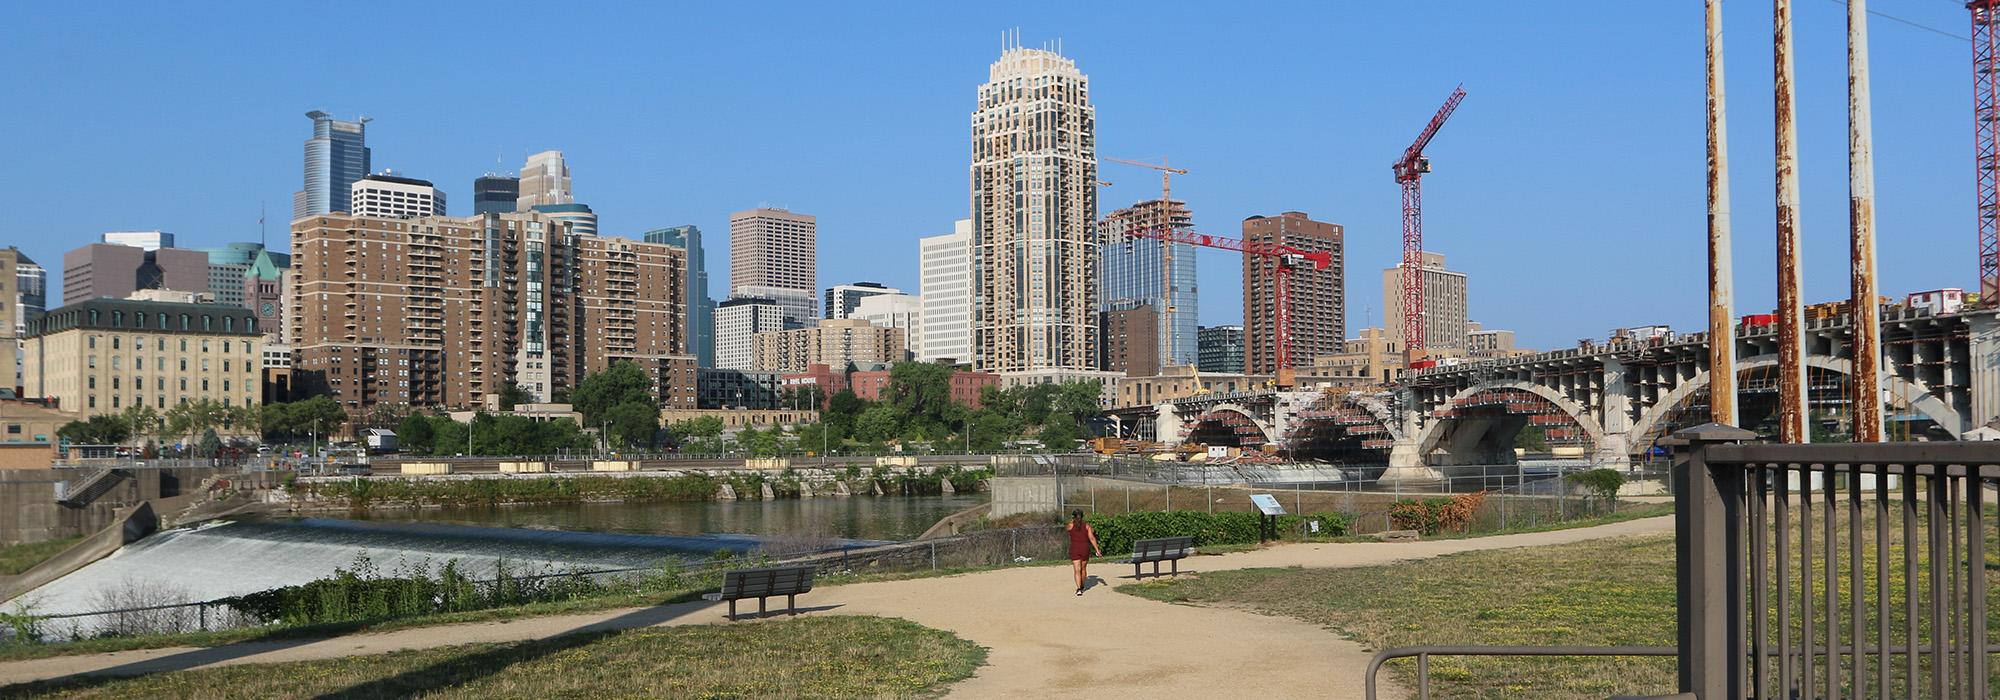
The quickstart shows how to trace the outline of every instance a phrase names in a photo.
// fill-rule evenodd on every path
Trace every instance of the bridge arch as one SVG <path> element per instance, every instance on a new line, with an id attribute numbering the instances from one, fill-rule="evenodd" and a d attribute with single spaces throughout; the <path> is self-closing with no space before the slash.
<path id="1" fill-rule="evenodd" d="M 1964 421 L 1959 412 L 1918 385 L 1904 378 L 1891 375 L 1882 375 L 1883 384 L 1891 398 L 1907 403 L 1912 409 L 1931 419 L 1955 438 L 1962 434 Z M 1704 369 L 1687 381 L 1677 386 L 1658 402 L 1641 413 L 1631 430 L 1634 449 L 1642 449 L 1641 439 L 1648 435 L 1675 410 L 1681 407 L 1699 390 L 1708 387 L 1711 379 L 1711 371 Z M 1806 366 L 1852 376 L 1852 367 L 1850 359 L 1809 354 L 1805 359 Z M 1777 354 L 1765 354 L 1737 360 L 1736 367 L 1738 372 L 1777 366 Z"/>
<path id="2" fill-rule="evenodd" d="M 1551 388 L 1519 380 L 1491 380 L 1479 383 L 1455 393 L 1441 405 L 1448 408 L 1463 399 L 1485 391 L 1502 390 L 1518 390 L 1530 393 L 1547 400 L 1561 410 L 1580 426 L 1590 438 L 1592 444 L 1604 444 L 1604 431 L 1599 421 L 1583 406 Z M 1449 419 L 1435 419 L 1426 421 L 1417 441 L 1419 446 L 1418 455 L 1427 455 L 1437 448 L 1439 442 L 1444 436 Z"/>
<path id="3" fill-rule="evenodd" d="M 1224 412 L 1235 413 L 1246 419 L 1260 431 L 1265 443 L 1270 444 L 1278 443 L 1282 436 L 1278 435 L 1270 422 L 1260 418 L 1255 410 L 1235 403 L 1223 402 L 1208 407 L 1196 415 L 1192 422 L 1198 423 L 1206 421 L 1211 414 Z M 1187 440 L 1193 437 L 1195 430 L 1190 428 L 1182 440 Z"/>

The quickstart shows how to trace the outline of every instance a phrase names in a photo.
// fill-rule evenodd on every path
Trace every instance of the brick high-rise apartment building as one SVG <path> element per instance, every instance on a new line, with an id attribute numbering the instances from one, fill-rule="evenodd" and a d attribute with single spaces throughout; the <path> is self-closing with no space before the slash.
<path id="1" fill-rule="evenodd" d="M 1252 216 L 1242 222 L 1242 234 L 1245 241 L 1277 244 L 1308 251 L 1330 251 L 1332 264 L 1327 270 L 1297 269 L 1291 275 L 1291 337 L 1290 358 L 1294 369 L 1310 366 L 1316 356 L 1341 352 L 1345 339 L 1344 266 L 1344 228 L 1337 224 L 1314 221 L 1304 213 L 1293 211 L 1274 216 Z M 1277 371 L 1276 282 L 1277 258 L 1245 255 L 1243 264 L 1244 372 L 1251 375 L 1272 374 Z"/>
<path id="2" fill-rule="evenodd" d="M 686 251 L 682 247 L 573 234 L 568 224 L 536 212 L 400 220 L 335 214 L 295 220 L 292 234 L 294 289 L 287 337 L 294 342 L 296 387 L 303 393 L 328 393 L 356 413 L 378 404 L 472 407 L 513 381 L 544 402 L 572 388 L 586 375 L 627 359 L 637 361 L 656 377 L 664 407 L 694 407 L 694 359 L 686 351 Z"/>

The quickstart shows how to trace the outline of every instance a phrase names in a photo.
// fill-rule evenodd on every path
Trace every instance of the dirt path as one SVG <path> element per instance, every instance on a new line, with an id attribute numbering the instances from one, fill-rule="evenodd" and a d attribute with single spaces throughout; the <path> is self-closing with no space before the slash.
<path id="1" fill-rule="evenodd" d="M 938 578 L 832 586 L 815 591 L 804 600 L 815 611 L 900 617 L 951 632 L 991 649 L 987 666 L 951 690 L 959 697 L 1158 697 L 1164 694 L 1206 696 L 1216 695 L 1362 697 L 1363 674 L 1373 652 L 1323 629 L 1294 619 L 1224 609 L 1173 605 L 1121 594 L 1099 585 L 1080 598 L 1070 591 L 1067 568 L 1025 567 Z M 512 642 L 594 630 L 723 622 L 718 604 L 692 603 L 585 614 L 413 629 L 319 640 L 239 644 L 213 648 L 156 649 L 0 663 L 0 685 L 80 674 L 140 674 L 222 665 L 310 660 L 480 642 Z M 1470 539 L 1421 542 L 1285 545 L 1258 551 L 1189 559 L 1183 570 L 1200 571 L 1283 566 L 1332 567 L 1369 566 L 1460 552 L 1556 544 L 1606 537 L 1672 531 L 1671 516 L 1587 528 Z M 1128 584 L 1129 569 L 1099 564 L 1092 570 L 1112 586 Z"/>

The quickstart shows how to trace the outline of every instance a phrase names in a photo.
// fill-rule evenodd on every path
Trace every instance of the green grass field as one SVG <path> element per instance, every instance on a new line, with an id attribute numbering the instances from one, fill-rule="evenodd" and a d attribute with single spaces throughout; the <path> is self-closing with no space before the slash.
<path id="1" fill-rule="evenodd" d="M 82 539 L 78 537 L 27 544 L 13 545 L 0 548 L 0 575 L 17 575 L 25 572 L 36 565 L 61 552 Z"/>
<path id="2" fill-rule="evenodd" d="M 507 645 L 466 645 L 422 651 L 283 664 L 253 664 L 117 679 L 97 678 L 0 688 L 0 697 L 31 695 L 61 698 L 500 698 L 653 697 L 704 698 L 811 697 L 820 698 L 927 697 L 941 695 L 946 685 L 969 676 L 984 662 L 986 650 L 951 634 L 898 619 L 852 616 L 818 616 L 787 620 L 645 629 L 608 633 L 583 633 L 544 641 Z"/>

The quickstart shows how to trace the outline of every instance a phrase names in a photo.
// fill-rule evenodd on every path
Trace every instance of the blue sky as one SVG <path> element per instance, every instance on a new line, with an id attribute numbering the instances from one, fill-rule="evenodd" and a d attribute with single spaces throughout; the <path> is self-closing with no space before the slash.
<path id="1" fill-rule="evenodd" d="M 977 87 L 1012 27 L 1029 46 L 1059 39 L 1093 83 L 1100 156 L 1171 159 L 1194 172 L 1174 182 L 1202 230 L 1234 236 L 1243 217 L 1297 209 L 1347 227 L 1350 329 L 1382 324 L 1380 271 L 1397 259 L 1400 203 L 1388 166 L 1458 82 L 1471 94 L 1429 150 L 1437 169 L 1425 182 L 1427 246 L 1470 275 L 1473 319 L 1520 332 L 1524 345 L 1557 348 L 1618 326 L 1664 323 L 1695 331 L 1704 317 L 1701 3 L 1550 2 L 1074 3 L 448 3 L 36 4 L 14 8 L 0 41 L 0 132 L 8 135 L 0 245 L 17 245 L 46 265 L 105 230 L 169 229 L 188 247 L 257 239 L 259 206 L 269 209 L 271 240 L 282 243 L 312 109 L 369 117 L 375 166 L 439 182 L 457 215 L 470 211 L 470 180 L 488 170 L 516 170 L 528 152 L 565 150 L 579 200 L 595 206 L 607 236 L 690 222 L 706 230 L 715 296 L 726 293 L 728 212 L 769 203 L 820 217 L 822 285 L 868 279 L 916 290 L 916 238 L 945 232 L 967 213 L 968 122 Z M 1877 18 L 1872 26 L 1882 283 L 1885 293 L 1974 284 L 1969 45 L 1964 41 Z M 1806 292 L 1809 301 L 1846 297 L 1844 8 L 1833 0 L 1797 0 Z M 1769 3 L 1731 0 L 1726 14 L 1739 314 L 1768 309 L 1773 299 Z M 1240 319 L 1240 258 L 1208 250 L 1199 259 L 1203 324 Z M 1962 35 L 1968 22 L 1959 1 L 1876 0 L 1874 9 Z M 1105 165 L 1105 211 L 1158 194 L 1150 171 Z"/>

